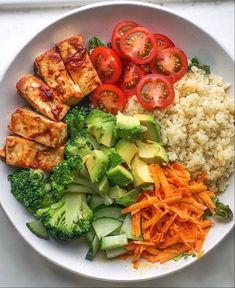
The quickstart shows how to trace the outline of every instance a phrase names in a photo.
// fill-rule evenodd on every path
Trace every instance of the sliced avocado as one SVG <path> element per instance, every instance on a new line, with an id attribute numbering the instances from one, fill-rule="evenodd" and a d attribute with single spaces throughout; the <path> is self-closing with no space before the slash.
<path id="1" fill-rule="evenodd" d="M 136 141 L 136 143 L 138 147 L 138 156 L 147 163 L 149 164 L 154 163 L 167 163 L 168 161 L 168 156 L 166 150 L 159 144 L 155 142 L 148 140 L 145 143 L 141 141 Z"/>
<path id="2" fill-rule="evenodd" d="M 116 199 L 117 199 L 123 196 L 127 193 L 127 191 L 123 189 L 116 185 L 116 186 L 110 188 L 110 197 L 115 200 Z"/>
<path id="3" fill-rule="evenodd" d="M 130 172 L 122 166 L 120 165 L 119 165 L 115 167 L 110 169 L 107 171 L 107 175 L 108 179 L 112 185 L 117 185 L 121 187 L 126 186 L 131 183 L 133 182 L 133 178 Z"/>
<path id="4" fill-rule="evenodd" d="M 118 112 L 118 114 L 116 117 L 117 121 L 116 122 L 116 126 L 117 136 L 118 136 L 123 139 L 129 140 L 136 139 L 140 139 L 141 137 L 142 128 L 143 128 L 140 124 L 140 122 L 136 117 L 130 116 L 125 115 L 120 112 Z"/>
<path id="5" fill-rule="evenodd" d="M 101 148 L 101 149 L 109 158 L 109 168 L 113 168 L 120 164 L 124 161 L 117 151 L 113 148 L 107 147 L 102 145 Z"/>
<path id="6" fill-rule="evenodd" d="M 148 165 L 144 161 L 140 159 L 138 155 L 135 155 L 132 161 L 131 166 L 131 170 L 134 180 L 134 187 L 146 184 L 153 183 L 153 179 L 150 173 Z"/>
<path id="7" fill-rule="evenodd" d="M 101 193 L 101 194 L 106 193 L 108 193 L 110 188 L 108 180 L 106 176 L 102 176 L 104 177 L 97 183 L 99 190 Z"/>
<path id="8" fill-rule="evenodd" d="M 104 153 L 104 152 L 98 150 L 94 150 L 89 156 L 85 163 L 86 166 L 91 179 L 91 182 L 94 183 L 100 181 L 105 174 L 109 164 L 109 160 L 107 156 Z"/>
<path id="9" fill-rule="evenodd" d="M 115 148 L 117 152 L 127 164 L 130 169 L 131 165 L 131 162 L 135 154 L 137 153 L 138 149 L 136 145 L 132 142 L 127 140 L 121 139 L 117 142 Z"/>
<path id="10" fill-rule="evenodd" d="M 99 142 L 104 145 L 108 147 L 111 147 L 115 145 L 116 141 L 116 137 L 114 133 L 114 131 L 110 130 L 106 131 L 103 131 L 101 134 L 101 136 Z"/>
<path id="11" fill-rule="evenodd" d="M 116 119 L 112 114 L 106 113 L 102 111 L 95 109 L 91 111 L 86 119 L 86 123 L 88 126 L 88 132 L 95 138 L 97 142 L 104 145 L 108 147 L 114 146 L 116 142 Z"/>
<path id="12" fill-rule="evenodd" d="M 135 188 L 131 190 L 124 195 L 117 199 L 116 198 L 116 203 L 117 203 L 126 207 L 132 204 L 136 203 L 138 197 L 140 193 L 140 189 L 139 188 Z"/>
<path id="13" fill-rule="evenodd" d="M 162 143 L 161 134 L 161 128 L 160 124 L 154 117 L 154 116 L 146 114 L 135 114 L 134 117 L 135 117 L 139 120 L 141 125 L 147 128 L 147 130 L 142 133 L 142 138 L 146 140 L 151 140 L 160 143 Z"/>

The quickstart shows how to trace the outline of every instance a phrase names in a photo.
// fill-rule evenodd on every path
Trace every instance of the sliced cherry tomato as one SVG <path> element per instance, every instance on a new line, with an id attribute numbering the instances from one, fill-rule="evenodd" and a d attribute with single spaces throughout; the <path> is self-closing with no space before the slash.
<path id="1" fill-rule="evenodd" d="M 119 112 L 117 111 L 122 111 L 125 106 L 126 102 L 126 96 L 124 92 L 118 87 L 112 84 L 103 84 L 95 89 L 93 92 L 91 100 L 92 104 L 96 107 L 103 111 L 111 113 L 115 115 Z"/>
<path id="2" fill-rule="evenodd" d="M 154 34 L 155 39 L 157 43 L 157 50 L 158 52 L 167 48 L 171 47 L 175 47 L 174 43 L 166 36 L 162 34 Z"/>
<path id="3" fill-rule="evenodd" d="M 149 74 L 151 75 L 147 75 L 141 79 L 137 86 L 137 98 L 141 105 L 146 109 L 147 109 L 151 110 L 155 108 L 159 108 L 160 109 L 165 108 L 170 105 L 173 101 L 175 96 L 173 84 L 165 77 L 160 75 L 154 74 Z"/>
<path id="4" fill-rule="evenodd" d="M 135 94 L 136 90 L 136 87 L 141 78 L 146 75 L 146 73 L 143 68 L 138 65 L 137 65 L 132 62 L 123 61 L 123 65 L 122 74 L 119 81 L 118 82 L 119 87 L 122 89 L 127 96 L 131 96 Z"/>
<path id="5" fill-rule="evenodd" d="M 124 56 L 120 49 L 120 40 L 123 35 L 128 31 L 134 27 L 139 26 L 135 22 L 127 20 L 128 21 L 123 21 L 117 24 L 114 29 L 112 36 L 111 45 L 112 43 L 112 48 L 122 57 Z"/>
<path id="6" fill-rule="evenodd" d="M 113 84 L 120 78 L 122 65 L 121 60 L 118 54 L 113 50 L 107 47 L 101 46 L 102 47 L 98 47 L 93 50 L 90 56 L 91 61 L 98 74 L 100 78 L 103 83 L 109 83 Z"/>
<path id="7" fill-rule="evenodd" d="M 153 59 L 155 55 L 157 46 L 153 35 L 150 31 L 143 27 L 135 27 L 130 30 L 121 37 L 120 44 L 120 48 L 124 55 L 130 60 L 137 64 L 143 64 L 147 63 Z"/>
<path id="8" fill-rule="evenodd" d="M 157 53 L 156 57 L 152 60 L 150 64 L 150 68 L 152 73 L 160 74 L 165 76 L 173 82 L 177 81 L 178 80 L 184 76 L 188 69 L 188 61 L 186 56 L 184 52 L 181 50 L 175 47 L 171 47 L 163 50 L 158 53 Z"/>

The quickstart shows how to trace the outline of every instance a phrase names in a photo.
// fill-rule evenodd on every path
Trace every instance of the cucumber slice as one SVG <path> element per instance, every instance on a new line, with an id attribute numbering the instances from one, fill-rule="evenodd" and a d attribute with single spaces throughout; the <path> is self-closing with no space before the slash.
<path id="1" fill-rule="evenodd" d="M 49 236 L 45 228 L 40 221 L 34 221 L 26 223 L 27 228 L 35 235 L 40 238 L 45 239 L 49 239 Z"/>
<path id="2" fill-rule="evenodd" d="M 97 208 L 94 212 L 94 216 L 96 219 L 104 217 L 110 217 L 118 219 L 121 217 L 121 208 L 119 206 L 115 205 L 113 206 L 101 206 L 97 207 Z"/>
<path id="3" fill-rule="evenodd" d="M 108 217 L 104 217 L 102 218 L 96 219 L 92 224 L 95 231 L 99 239 L 108 235 L 118 228 L 122 225 L 123 221 L 114 218 Z"/>
<path id="4" fill-rule="evenodd" d="M 132 219 L 130 214 L 127 214 L 123 223 L 120 230 L 120 234 L 124 234 L 126 235 L 128 239 L 139 240 L 143 240 L 142 237 L 142 236 L 138 238 L 133 235 L 132 230 Z"/>
<path id="5" fill-rule="evenodd" d="M 106 253 L 106 257 L 109 259 L 111 259 L 119 256 L 127 252 L 128 251 L 124 248 L 122 247 L 118 247 L 120 248 L 110 249 L 105 251 Z"/>
<path id="6" fill-rule="evenodd" d="M 101 240 L 101 250 L 107 250 L 122 247 L 127 245 L 128 244 L 128 240 L 126 235 L 124 234 L 119 234 L 121 235 L 111 236 L 103 237 Z"/>
<path id="7" fill-rule="evenodd" d="M 103 204 L 103 200 L 100 196 L 96 195 L 93 195 L 90 200 L 89 205 L 92 210 L 93 210 L 99 206 Z"/>
<path id="8" fill-rule="evenodd" d="M 89 248 L 87 253 L 85 257 L 88 260 L 93 260 L 98 252 L 100 248 L 100 244 L 101 242 L 97 236 L 98 235 L 95 235 Z"/>
<path id="9" fill-rule="evenodd" d="M 89 242 L 89 244 L 91 244 L 93 239 L 94 239 L 95 234 L 96 236 L 94 229 L 92 228 L 86 235 L 87 238 Z"/>
<path id="10" fill-rule="evenodd" d="M 121 232 L 120 234 L 121 227 L 122 226 L 119 227 L 113 231 L 113 232 L 108 235 L 110 236 L 114 236 L 122 234 Z"/>

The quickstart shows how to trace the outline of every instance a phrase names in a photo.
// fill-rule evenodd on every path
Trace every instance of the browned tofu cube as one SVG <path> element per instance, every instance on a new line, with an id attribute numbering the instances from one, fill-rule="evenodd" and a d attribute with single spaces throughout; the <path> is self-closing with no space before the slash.
<path id="1" fill-rule="evenodd" d="M 35 60 L 35 65 L 41 78 L 44 80 L 48 87 L 52 89 L 57 97 L 61 100 L 61 102 L 71 106 L 77 104 L 82 98 L 84 96 L 81 91 L 79 85 L 75 84 L 71 79 L 65 67 L 62 59 L 56 48 L 53 48 L 39 56 Z"/>
<path id="2" fill-rule="evenodd" d="M 57 44 L 58 49 L 67 69 L 69 72 L 71 77 L 75 83 L 79 85 L 80 88 L 84 95 L 91 93 L 97 86 L 101 85 L 101 82 L 96 71 L 93 66 L 91 62 L 84 44 L 83 40 L 81 36 L 78 35 L 65 40 L 58 43 Z"/>
<path id="3" fill-rule="evenodd" d="M 19 108 L 12 114 L 10 122 L 8 126 L 11 131 L 25 138 L 45 145 L 46 146 L 55 148 L 61 146 L 65 141 L 67 137 L 67 127 L 66 123 L 62 122 L 55 122 L 49 119 L 44 116 L 34 112 L 26 108 Z"/>
<path id="4" fill-rule="evenodd" d="M 16 87 L 20 95 L 26 99 L 33 107 L 44 115 L 51 119 L 55 121 L 59 121 L 63 119 L 70 107 L 64 104 L 63 104 L 48 86 L 39 79 L 30 74 L 25 76 L 17 82 Z"/>
<path id="5" fill-rule="evenodd" d="M 53 167 L 60 163 L 64 157 L 64 146 L 57 148 L 49 148 L 41 144 L 16 136 L 8 136 L 6 140 L 5 150 L 6 158 L 6 164 L 24 168 L 28 168 L 41 169 L 47 171 L 51 171 Z"/>

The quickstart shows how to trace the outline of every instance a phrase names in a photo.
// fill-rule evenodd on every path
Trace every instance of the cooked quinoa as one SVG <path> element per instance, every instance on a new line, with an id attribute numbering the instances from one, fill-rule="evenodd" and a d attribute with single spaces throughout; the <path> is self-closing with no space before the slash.
<path id="1" fill-rule="evenodd" d="M 179 81 L 175 85 L 175 100 L 173 105 L 167 109 L 154 111 L 153 114 L 161 122 L 163 142 L 169 152 L 169 157 L 171 161 L 180 161 L 184 163 L 191 173 L 192 177 L 196 178 L 200 174 L 204 171 L 208 174 L 208 185 L 210 190 L 217 192 L 223 192 L 228 184 L 228 179 L 234 168 L 234 99 L 228 96 L 226 92 L 230 85 L 224 82 L 222 77 L 211 75 L 206 75 L 204 71 L 193 66 L 192 69 Z M 137 101 L 133 96 L 128 102 L 124 112 L 131 115 L 138 113 L 145 113 L 150 114 L 150 112 L 145 110 Z"/>

